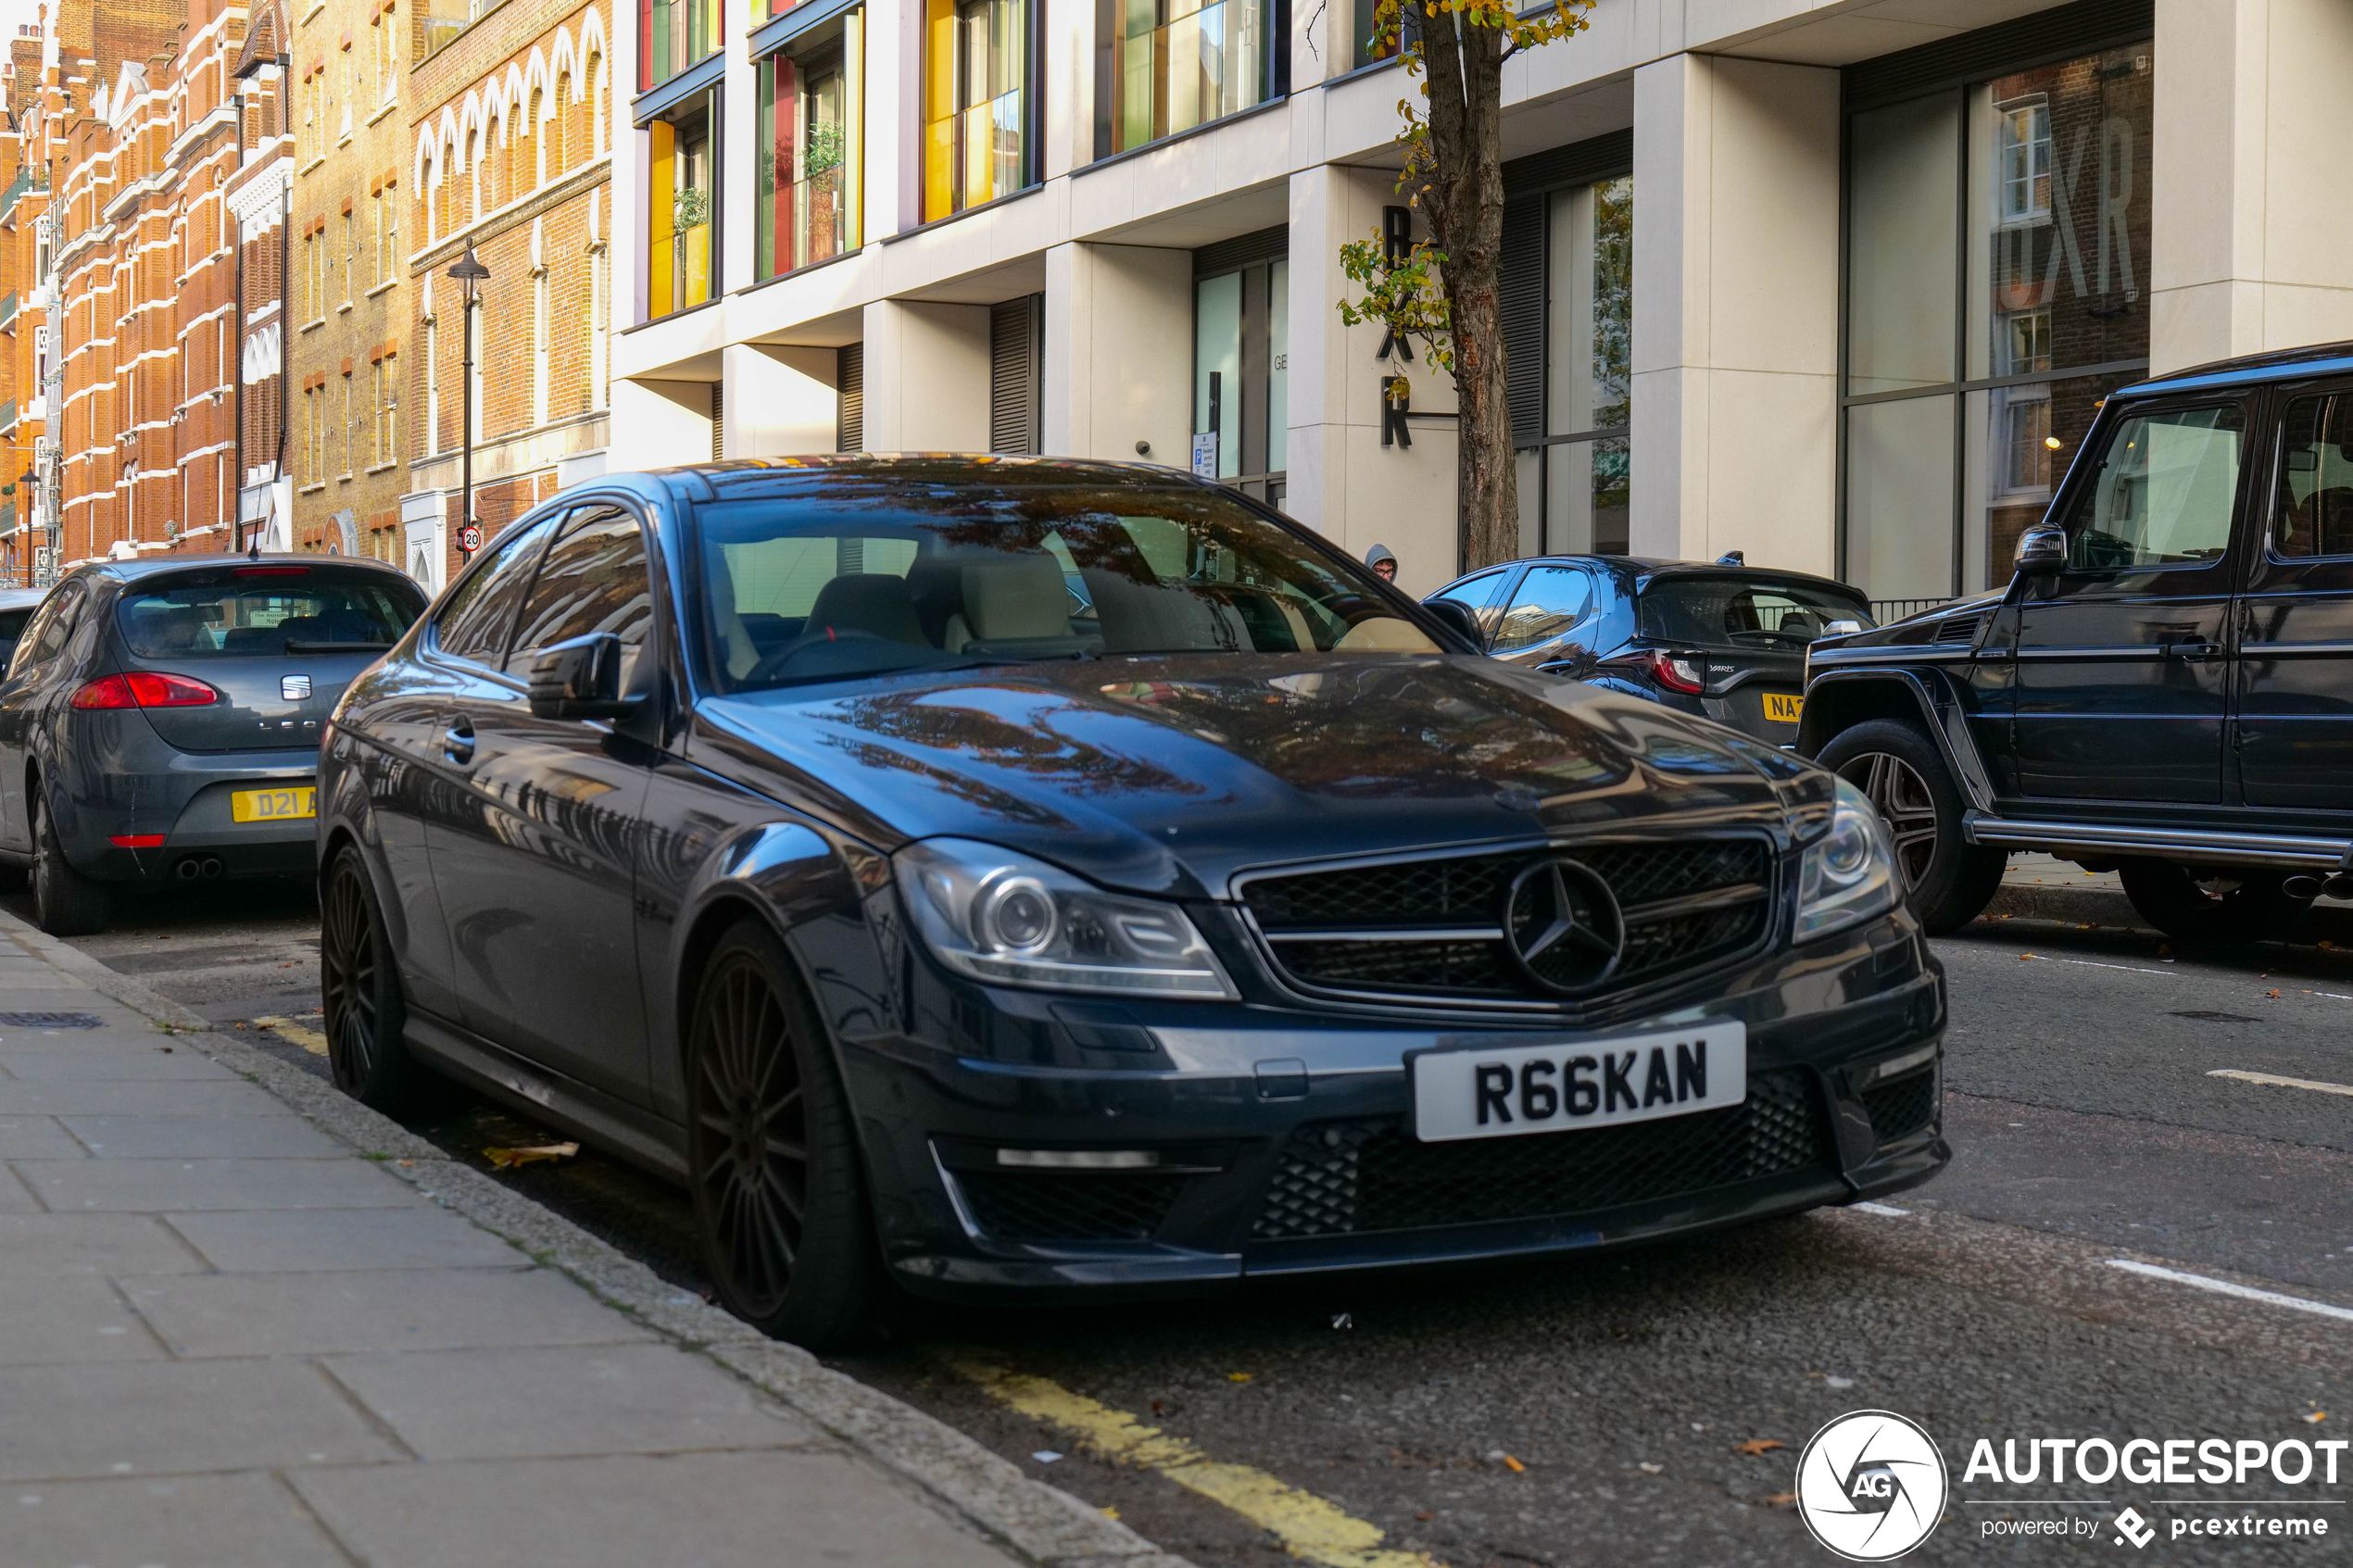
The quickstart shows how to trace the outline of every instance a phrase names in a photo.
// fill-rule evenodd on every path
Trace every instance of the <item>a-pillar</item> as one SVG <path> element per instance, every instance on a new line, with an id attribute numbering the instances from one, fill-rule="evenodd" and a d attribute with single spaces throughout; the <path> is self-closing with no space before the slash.
<path id="1" fill-rule="evenodd" d="M 1386 546 L 1400 560 L 1399 584 L 1416 596 L 1436 590 L 1460 571 L 1456 438 L 1451 419 L 1409 420 L 1410 445 L 1382 445 L 1384 380 L 1406 374 L 1415 412 L 1446 414 L 1456 407 L 1453 381 L 1417 353 L 1414 362 L 1377 358 L 1385 333 L 1377 325 L 1346 326 L 1332 302 L 1362 295 L 1340 266 L 1340 245 L 1379 234 L 1384 207 L 1403 205 L 1390 171 L 1319 166 L 1291 175 L 1289 199 L 1288 433 L 1286 511 L 1361 559 L 1373 545 Z M 1414 235 L 1427 237 L 1418 214 Z"/>
<path id="2" fill-rule="evenodd" d="M 1833 571 L 1841 80 L 1836 69 L 1682 54 L 1636 69 L 1635 104 L 1630 546 L 1633 554 L 1704 561 L 1738 548 L 1752 564 Z"/>
<path id="3" fill-rule="evenodd" d="M 2353 144 L 2353 99 L 2343 87 L 2353 76 L 2353 9 L 2339 0 L 2157 0 L 2152 195 L 2150 358 L 2156 372 L 2252 352 L 2353 338 L 2353 250 L 2343 238 L 2353 223 L 2353 184 L 2344 177 L 2344 148 Z"/>
<path id="4" fill-rule="evenodd" d="M 863 447 L 871 452 L 987 451 L 989 439 L 989 313 L 987 307 L 917 301 L 884 300 L 867 304 L 863 313 Z"/>
<path id="5" fill-rule="evenodd" d="M 1042 448 L 1047 455 L 1149 462 L 1184 469 L 1189 460 L 1192 345 L 1192 259 L 1190 251 L 1071 242 L 1047 251 Z"/>
<path id="6" fill-rule="evenodd" d="M 722 352 L 725 419 L 723 438 L 726 458 L 786 457 L 836 451 L 839 433 L 837 383 L 838 351 L 833 348 L 738 344 L 725 346 Z"/>

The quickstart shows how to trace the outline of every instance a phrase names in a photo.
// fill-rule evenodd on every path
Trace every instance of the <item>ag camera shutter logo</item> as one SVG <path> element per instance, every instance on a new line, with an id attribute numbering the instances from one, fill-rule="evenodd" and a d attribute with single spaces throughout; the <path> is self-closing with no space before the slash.
<path id="1" fill-rule="evenodd" d="M 1936 1527 L 1947 1500 L 1949 1480 L 1941 1452 L 1923 1428 L 1904 1416 L 1881 1410 L 1850 1412 L 1828 1424 L 1810 1439 L 1799 1458 L 1795 1487 L 1799 1515 L 1818 1544 L 1851 1562 L 1881 1562 L 1899 1558 L 1922 1542 Z"/>

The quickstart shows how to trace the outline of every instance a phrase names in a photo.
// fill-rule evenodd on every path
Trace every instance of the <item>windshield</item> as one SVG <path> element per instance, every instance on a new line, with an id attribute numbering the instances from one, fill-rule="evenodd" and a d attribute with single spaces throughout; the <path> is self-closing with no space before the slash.
<path id="1" fill-rule="evenodd" d="M 1322 555 L 1277 524 L 1212 492 L 1072 486 L 907 486 L 842 487 L 791 499 L 724 503 L 698 508 L 708 645 L 723 685 L 736 691 L 897 671 L 1111 655 L 1185 652 L 1323 653 L 1441 651 L 1354 567 Z"/>
<path id="2" fill-rule="evenodd" d="M 1652 581 L 1640 593 L 1638 604 L 1641 634 L 1653 639 L 1709 647 L 1800 650 L 1812 640 L 1830 634 L 1830 622 L 1845 620 L 1866 630 L 1875 625 L 1862 598 L 1825 586 L 1728 578 L 1674 576 Z"/>
<path id="3" fill-rule="evenodd" d="M 140 659 L 180 659 L 383 649 L 396 642 L 423 608 L 420 593 L 379 574 L 296 567 L 239 568 L 200 583 L 180 578 L 150 587 L 128 586 L 119 599 L 118 621 L 131 651 Z"/>

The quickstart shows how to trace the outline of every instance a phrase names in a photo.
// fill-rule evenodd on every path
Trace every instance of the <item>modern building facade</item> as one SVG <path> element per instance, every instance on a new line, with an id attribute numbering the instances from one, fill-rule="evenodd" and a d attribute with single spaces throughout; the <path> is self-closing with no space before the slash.
<path id="1" fill-rule="evenodd" d="M 606 362 L 611 295 L 608 237 L 611 232 L 610 108 L 614 60 L 607 0 L 510 0 L 447 13 L 419 9 L 403 36 L 417 55 L 401 90 L 409 98 L 401 181 L 409 273 L 400 353 L 408 482 L 399 504 L 405 564 L 432 588 L 460 564 L 464 439 L 472 425 L 473 510 L 486 537 L 555 491 L 604 470 L 608 443 Z M 465 374 L 469 324 L 465 291 L 448 270 L 469 253 L 489 270 L 472 311 L 472 376 Z"/>
<path id="2" fill-rule="evenodd" d="M 1525 549 L 1609 549 L 1690 558 L 1723 554 L 1846 576 L 1883 601 L 1943 597 L 2006 578 L 2009 543 L 2048 497 L 2104 392 L 2150 370 L 2353 332 L 2353 193 L 2322 165 L 2347 130 L 2353 11 L 2328 0 L 1760 0 L 1740 5 L 1599 0 L 1583 32 L 1511 61 L 1505 76 L 1506 310 Z M 1378 330 L 1341 325 L 1340 245 L 1394 225 L 1398 69 L 1355 42 L 1370 6 L 1232 0 L 1189 8 L 1057 0 L 639 0 L 615 39 L 612 398 L 614 465 L 855 448 L 1030 450 L 1196 466 L 1277 502 L 1353 551 L 1388 544 L 1419 592 L 1459 570 L 1451 387 L 1430 368 L 1382 358 Z M 1383 419 L 1382 384 L 1403 370 L 1415 388 L 1407 420 Z"/>

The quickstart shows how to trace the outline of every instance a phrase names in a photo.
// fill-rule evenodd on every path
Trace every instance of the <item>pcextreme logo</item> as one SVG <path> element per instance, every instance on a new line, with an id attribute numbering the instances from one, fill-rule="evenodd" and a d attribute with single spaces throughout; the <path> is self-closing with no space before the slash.
<path id="1" fill-rule="evenodd" d="M 1798 1514 L 1818 1542 L 1841 1558 L 1858 1562 L 1881 1562 L 1901 1557 L 1924 1541 L 1935 1528 L 1946 1503 L 1949 1481 L 1942 1453 L 1925 1430 L 1906 1417 L 1882 1410 L 1850 1412 L 1829 1423 L 1809 1440 L 1799 1458 L 1795 1487 Z"/>

